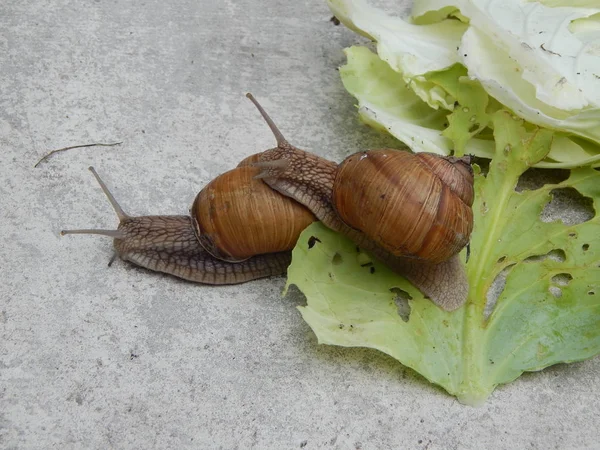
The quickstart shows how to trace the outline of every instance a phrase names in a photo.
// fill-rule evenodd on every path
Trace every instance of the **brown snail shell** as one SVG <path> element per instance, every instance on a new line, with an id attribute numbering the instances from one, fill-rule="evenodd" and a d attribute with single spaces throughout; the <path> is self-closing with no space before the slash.
<path id="1" fill-rule="evenodd" d="M 332 199 L 335 210 L 345 223 L 365 233 L 378 245 L 396 256 L 413 257 L 435 263 L 445 261 L 457 253 L 468 243 L 473 224 L 473 216 L 471 208 L 473 201 L 473 177 L 468 158 L 449 158 L 427 153 L 414 154 L 404 151 L 381 149 L 351 155 L 340 164 L 335 179 Z"/>
<path id="2" fill-rule="evenodd" d="M 261 171 L 256 167 L 246 165 L 227 172 L 214 179 L 200 191 L 193 204 L 191 211 L 192 222 L 198 239 L 204 248 L 215 257 L 230 262 L 242 261 L 255 255 L 290 250 L 294 247 L 300 234 L 316 218 L 306 208 L 293 200 L 280 194 L 255 177 Z M 246 163 L 252 163 L 257 157 L 250 157 Z"/>

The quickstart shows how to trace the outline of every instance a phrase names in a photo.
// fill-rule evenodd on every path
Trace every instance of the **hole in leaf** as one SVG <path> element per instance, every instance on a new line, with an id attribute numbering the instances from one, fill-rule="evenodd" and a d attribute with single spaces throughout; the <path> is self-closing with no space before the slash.
<path id="1" fill-rule="evenodd" d="M 550 251 L 547 255 L 548 259 L 550 259 L 559 262 L 565 262 L 566 258 L 566 253 L 561 249 L 555 249 Z"/>
<path id="2" fill-rule="evenodd" d="M 536 190 L 541 188 L 547 184 L 558 184 L 568 179 L 570 175 L 570 171 L 566 169 L 546 169 L 530 168 L 521 175 L 515 188 L 515 191 L 519 192 L 527 190 Z"/>
<path id="3" fill-rule="evenodd" d="M 571 232 L 570 234 L 569 232 L 569 237 L 573 238 L 576 237 L 577 237 L 577 233 L 573 232 Z"/>
<path id="4" fill-rule="evenodd" d="M 588 292 L 588 295 L 595 295 L 595 291 L 591 290 Z"/>
<path id="5" fill-rule="evenodd" d="M 343 260 L 342 256 L 338 253 L 336 252 L 333 257 L 332 260 L 332 264 L 334 265 L 338 265 L 342 264 Z"/>
<path id="6" fill-rule="evenodd" d="M 528 263 L 533 262 L 540 262 L 546 259 L 547 257 L 547 255 L 535 255 L 533 256 L 528 257 L 522 261 Z"/>
<path id="7" fill-rule="evenodd" d="M 469 133 L 472 133 L 479 129 L 479 124 L 477 123 L 473 123 L 468 130 Z"/>
<path id="8" fill-rule="evenodd" d="M 506 257 L 507 256 L 503 256 L 501 257 L 497 260 L 497 264 L 501 264 L 505 261 Z"/>
<path id="9" fill-rule="evenodd" d="M 562 290 L 559 288 L 555 286 L 550 286 L 549 288 L 549 292 L 557 299 L 562 297 Z"/>
<path id="10" fill-rule="evenodd" d="M 320 239 L 314 236 L 311 236 L 308 240 L 308 249 L 312 249 L 316 243 L 317 242 L 321 243 Z"/>
<path id="11" fill-rule="evenodd" d="M 573 225 L 582 223 L 591 220 L 595 215 L 595 211 L 593 207 L 593 199 L 586 197 L 573 188 L 560 188 L 551 191 L 552 199 L 544 208 L 540 216 L 542 222 L 552 222 L 560 219 L 566 225 Z"/>
<path id="12" fill-rule="evenodd" d="M 559 286 L 566 286 L 572 281 L 573 277 L 568 273 L 559 273 L 561 274 L 554 275 L 551 279 L 552 283 L 553 283 Z"/>
<path id="13" fill-rule="evenodd" d="M 482 175 L 486 176 L 489 171 L 489 165 L 491 160 L 485 158 L 481 158 L 473 156 L 472 159 L 472 164 L 476 164 L 480 168 Z"/>
<path id="14" fill-rule="evenodd" d="M 484 316 L 486 321 L 492 313 L 497 303 L 498 299 L 503 291 L 505 287 L 506 281 L 507 276 L 514 266 L 514 264 L 511 264 L 503 269 L 496 277 L 490 287 L 486 295 L 486 303 L 484 311 Z"/>
<path id="15" fill-rule="evenodd" d="M 307 306 L 307 301 L 306 297 L 295 284 L 291 284 L 288 289 L 286 293 L 286 297 L 290 302 L 292 304 L 297 307 L 300 306 Z"/>
<path id="16" fill-rule="evenodd" d="M 583 244 L 582 247 L 582 249 L 584 252 L 589 250 L 589 244 Z"/>
<path id="17" fill-rule="evenodd" d="M 396 304 L 398 314 L 404 322 L 408 322 L 410 317 L 411 309 L 409 302 L 409 300 L 412 300 L 412 296 L 407 292 L 397 287 L 389 289 L 391 293 L 395 294 L 394 300 L 395 306 Z"/>
<path id="18" fill-rule="evenodd" d="M 566 256 L 565 252 L 561 249 L 554 249 L 544 255 L 534 255 L 524 259 L 524 262 L 540 262 L 546 259 L 550 259 L 554 261 L 560 262 L 564 262 L 566 260 Z"/>

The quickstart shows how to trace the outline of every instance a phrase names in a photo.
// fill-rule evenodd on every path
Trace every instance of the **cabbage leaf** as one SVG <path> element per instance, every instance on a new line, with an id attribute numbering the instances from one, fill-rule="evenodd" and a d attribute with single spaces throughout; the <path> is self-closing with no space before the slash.
<path id="1" fill-rule="evenodd" d="M 340 73 L 345 89 L 359 101 L 359 115 L 364 122 L 374 127 L 388 132 L 400 140 L 415 152 L 431 152 L 448 156 L 457 142 L 465 152 L 484 157 L 492 157 L 494 141 L 481 139 L 470 139 L 473 133 L 468 130 L 477 122 L 482 123 L 488 120 L 485 110 L 488 101 L 486 93 L 481 88 L 473 87 L 469 80 L 457 79 L 456 71 L 465 72 L 458 66 L 449 70 L 432 74 L 431 80 L 442 89 L 452 93 L 452 102 L 459 98 L 464 104 L 447 118 L 448 111 L 432 109 L 413 92 L 403 81 L 401 76 L 375 54 L 366 48 L 355 46 L 345 50 L 348 63 L 340 68 Z M 477 121 L 470 120 L 475 114 Z"/>
<path id="2" fill-rule="evenodd" d="M 600 8 L 580 8 L 550 5 L 524 0 L 512 0 L 508 2 L 490 2 L 486 0 L 418 0 L 414 2 L 412 23 L 389 15 L 361 0 L 328 0 L 329 6 L 345 25 L 377 42 L 378 57 L 392 70 L 383 70 L 390 86 L 396 72 L 395 82 L 411 90 L 432 109 L 450 111 L 446 128 L 426 126 L 426 130 L 412 127 L 404 128 L 405 120 L 384 108 L 370 108 L 369 94 L 360 88 L 384 79 L 365 68 L 358 76 L 367 78 L 354 83 L 359 88 L 347 88 L 359 101 L 363 120 L 373 126 L 388 130 L 415 151 L 432 151 L 449 155 L 450 151 L 488 157 L 493 154 L 493 146 L 490 142 L 489 115 L 502 107 L 533 124 L 553 130 L 557 133 L 552 150 L 537 166 L 567 168 L 600 163 L 600 57 L 596 44 L 600 38 Z M 359 55 L 353 48 L 355 58 L 363 61 L 348 61 L 355 73 L 361 72 L 360 64 L 374 65 L 365 53 Z M 387 87 L 380 85 L 378 97 L 385 97 Z M 396 88 L 391 89 L 389 96 L 397 95 Z M 425 140 L 420 146 L 412 143 Z"/>
<path id="3" fill-rule="evenodd" d="M 368 125 L 392 134 L 415 152 L 425 151 L 447 155 L 452 152 L 470 154 L 491 159 L 494 153 L 494 141 L 490 138 L 485 140 L 480 132 L 486 125 L 492 127 L 491 114 L 501 108 L 500 104 L 488 95 L 477 82 L 468 78 L 463 67 L 457 64 L 448 69 L 430 74 L 431 82 L 450 94 L 458 106 L 449 111 L 431 109 L 403 83 L 402 76 L 393 70 L 375 54 L 365 47 L 354 46 L 346 49 L 347 63 L 339 69 L 345 89 L 358 100 L 360 118 Z M 598 146 L 590 142 L 562 133 L 556 133 L 550 151 L 544 160 L 536 163 L 536 167 L 571 167 L 582 164 L 591 164 L 600 161 Z"/>
<path id="4" fill-rule="evenodd" d="M 549 153 L 554 134 L 545 128 L 533 127 L 502 109 L 491 115 L 495 144 L 495 154 L 486 177 L 476 170 L 475 228 L 472 237 L 471 256 L 466 266 L 470 287 L 467 304 L 455 312 L 442 311 L 405 280 L 363 253 L 350 241 L 318 224 L 313 224 L 302 235 L 293 253 L 293 261 L 288 270 L 288 285 L 296 285 L 307 297 L 307 305 L 299 309 L 322 344 L 376 348 L 390 355 L 467 404 L 481 404 L 499 384 L 510 382 L 526 371 L 535 371 L 556 363 L 581 360 L 600 353 L 600 213 L 600 172 L 591 168 L 573 169 L 567 181 L 517 193 L 515 187 L 521 174 Z M 552 197 L 553 189 L 571 188 L 592 199 L 595 212 L 591 219 L 574 225 L 542 221 L 540 215 Z M 488 295 L 493 282 L 504 272 L 506 282 L 494 305 L 490 307 Z"/>

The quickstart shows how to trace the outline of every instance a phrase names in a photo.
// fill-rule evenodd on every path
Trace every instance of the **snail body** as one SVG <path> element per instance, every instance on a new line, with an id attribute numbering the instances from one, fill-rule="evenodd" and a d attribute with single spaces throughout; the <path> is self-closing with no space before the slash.
<path id="1" fill-rule="evenodd" d="M 442 157 L 430 154 L 417 154 L 387 149 L 362 152 L 349 156 L 340 165 L 290 145 L 258 102 L 248 94 L 276 137 L 277 147 L 246 158 L 237 168 L 216 178 L 199 193 L 192 207 L 191 216 L 153 216 L 131 217 L 124 213 L 97 174 L 91 169 L 121 220 L 117 230 L 69 230 L 62 233 L 96 233 L 113 237 L 116 254 L 123 259 L 150 269 L 171 274 L 192 281 L 213 284 L 233 284 L 285 272 L 291 260 L 290 250 L 295 244 L 301 231 L 316 218 L 328 227 L 343 234 L 403 275 L 444 310 L 453 310 L 465 302 L 468 286 L 464 269 L 457 255 L 468 242 L 472 227 L 473 177 L 469 158 Z"/>

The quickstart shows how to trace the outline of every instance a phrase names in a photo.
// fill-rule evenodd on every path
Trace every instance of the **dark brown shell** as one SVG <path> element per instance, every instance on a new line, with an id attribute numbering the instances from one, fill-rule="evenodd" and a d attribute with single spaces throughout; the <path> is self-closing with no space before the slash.
<path id="1" fill-rule="evenodd" d="M 254 255 L 292 250 L 300 234 L 315 218 L 305 207 L 273 190 L 260 180 L 254 178 L 261 170 L 252 166 L 242 166 L 225 173 L 212 181 L 197 195 L 191 210 L 191 215 L 197 237 L 205 249 L 215 257 L 232 262 L 244 260 Z"/>
<path id="2" fill-rule="evenodd" d="M 444 261 L 456 254 L 468 243 L 473 225 L 472 205 L 473 201 L 473 176 L 469 158 L 442 157 L 434 154 L 423 153 L 413 154 L 409 152 L 384 149 L 353 154 L 341 163 L 334 183 L 333 202 L 336 211 L 347 224 L 364 232 L 380 246 L 395 255 L 413 257 L 436 263 Z"/>

